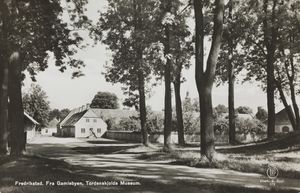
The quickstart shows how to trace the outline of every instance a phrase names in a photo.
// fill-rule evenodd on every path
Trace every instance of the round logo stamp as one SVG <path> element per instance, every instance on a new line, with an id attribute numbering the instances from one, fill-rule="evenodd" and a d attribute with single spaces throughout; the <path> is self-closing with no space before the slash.
<path id="1" fill-rule="evenodd" d="M 274 179 L 278 177 L 279 173 L 278 169 L 277 168 L 273 166 L 269 166 L 266 173 L 267 175 L 270 179 Z"/>

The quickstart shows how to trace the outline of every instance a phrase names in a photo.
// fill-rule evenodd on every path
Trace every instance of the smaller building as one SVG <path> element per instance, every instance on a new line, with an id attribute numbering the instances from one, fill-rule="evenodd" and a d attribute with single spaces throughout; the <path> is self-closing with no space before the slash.
<path id="1" fill-rule="evenodd" d="M 36 129 L 37 125 L 38 125 L 40 124 L 24 111 L 24 126 L 25 126 L 24 130 L 26 138 L 26 142 L 32 140 L 34 137 L 36 133 Z"/>
<path id="2" fill-rule="evenodd" d="M 275 118 L 275 133 L 288 133 L 293 131 L 293 128 L 290 120 L 288 116 L 288 114 L 286 108 L 285 108 L 280 111 L 276 113 Z M 290 106 L 287 108 L 291 108 Z"/>
<path id="3" fill-rule="evenodd" d="M 59 122 L 60 121 L 56 118 L 54 118 L 48 123 L 46 128 L 41 129 L 41 135 L 46 136 L 51 136 L 57 133 L 57 125 Z"/>
<path id="4" fill-rule="evenodd" d="M 95 138 L 97 138 L 102 137 L 107 130 L 107 125 L 102 119 L 102 118 L 95 114 L 95 112 L 90 109 L 87 109 L 73 114 L 65 120 L 66 121 L 61 122 L 61 127 L 60 132 L 61 136 L 65 137 L 86 138 L 90 137 Z"/>

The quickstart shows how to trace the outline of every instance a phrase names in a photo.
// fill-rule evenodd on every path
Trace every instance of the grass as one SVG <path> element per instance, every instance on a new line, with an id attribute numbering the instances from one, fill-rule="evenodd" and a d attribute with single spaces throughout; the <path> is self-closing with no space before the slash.
<path id="1" fill-rule="evenodd" d="M 200 156 L 200 152 L 191 151 L 187 151 L 183 149 L 177 149 L 167 153 L 158 148 L 153 151 L 153 147 L 150 152 L 143 153 L 137 157 L 140 159 L 153 160 L 163 160 L 173 164 L 185 165 L 193 167 L 206 168 L 210 168 L 229 169 L 243 172 L 252 173 L 257 173 L 261 174 L 266 175 L 266 171 L 269 166 L 275 166 L 279 171 L 279 177 L 286 178 L 300 179 L 300 151 L 298 146 L 294 146 L 285 149 L 269 151 L 262 153 L 257 154 L 253 151 L 251 154 L 239 153 L 240 154 L 232 153 L 216 153 L 215 159 L 211 162 L 204 158 Z"/>

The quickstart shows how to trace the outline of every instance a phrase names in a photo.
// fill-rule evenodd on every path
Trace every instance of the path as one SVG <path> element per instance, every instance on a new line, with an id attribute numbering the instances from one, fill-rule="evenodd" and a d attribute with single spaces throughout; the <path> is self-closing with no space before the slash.
<path id="1" fill-rule="evenodd" d="M 186 166 L 172 165 L 167 163 L 167 161 L 148 161 L 137 159 L 135 153 L 124 153 L 122 150 L 137 146 L 139 144 L 126 144 L 110 140 L 92 141 L 89 143 L 83 140 L 70 138 L 40 137 L 31 142 L 28 148 L 29 153 L 52 159 L 62 160 L 78 168 L 71 172 L 75 173 L 93 175 L 98 177 L 102 177 L 131 180 L 134 179 L 148 180 L 165 184 L 174 184 L 179 183 L 183 193 L 185 189 L 187 193 L 201 190 L 202 184 L 209 184 L 227 186 L 266 189 L 274 188 L 283 190 L 292 189 L 296 192 L 300 192 L 300 187 L 299 180 L 287 179 L 279 179 L 284 182 L 271 187 L 269 183 L 261 182 L 269 179 L 264 176 L 259 174 L 249 173 L 244 173 L 230 170 L 195 168 Z"/>

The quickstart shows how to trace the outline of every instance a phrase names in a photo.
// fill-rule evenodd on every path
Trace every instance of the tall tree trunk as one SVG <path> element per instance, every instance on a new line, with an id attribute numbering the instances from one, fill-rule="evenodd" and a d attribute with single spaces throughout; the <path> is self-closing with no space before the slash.
<path id="1" fill-rule="evenodd" d="M 267 99 L 268 117 L 268 121 L 267 134 L 268 138 L 271 138 L 275 133 L 275 111 L 274 94 L 275 88 L 274 67 L 274 56 L 276 48 L 277 36 L 277 31 L 278 29 L 274 27 L 275 25 L 275 19 L 276 15 L 275 10 L 276 10 L 277 0 L 273 0 L 272 14 L 271 19 L 271 28 L 269 28 L 268 5 L 268 0 L 264 0 L 264 3 L 263 10 L 265 14 L 263 21 L 264 40 L 267 51 L 267 59 L 266 57 L 267 65 Z"/>
<path id="2" fill-rule="evenodd" d="M 0 12 L 2 12 L 2 16 L 1 21 L 2 21 L 1 38 L 2 46 L 0 56 L 0 89 L 0 154 L 6 154 L 8 150 L 8 140 L 7 142 L 8 136 L 8 54 L 9 50 L 8 39 L 10 23 L 9 18 L 9 12 L 7 4 L 7 2 L 1 1 L 0 4 Z"/>
<path id="3" fill-rule="evenodd" d="M 235 116 L 234 97 L 234 90 L 235 78 L 234 74 L 233 53 L 234 46 L 233 41 L 231 30 L 230 28 L 229 30 L 228 37 L 229 55 L 229 59 L 227 68 L 228 74 L 228 98 L 229 118 L 229 142 L 230 144 L 234 144 L 236 143 L 235 134 L 236 136 L 235 120 Z M 232 14 L 233 4 L 232 0 L 231 0 L 228 2 L 229 14 L 229 19 L 232 20 Z"/>
<path id="4" fill-rule="evenodd" d="M 280 81 L 275 80 L 276 85 L 280 95 L 280 98 L 282 102 L 283 103 L 287 113 L 289 119 L 294 130 L 295 130 L 296 126 L 295 117 L 292 110 L 288 104 L 288 102 L 287 101 L 281 85 Z"/>
<path id="5" fill-rule="evenodd" d="M 146 108 L 145 87 L 145 76 L 143 70 L 143 48 L 140 42 L 136 42 L 137 48 L 136 46 L 136 50 L 138 66 L 138 82 L 139 100 L 140 120 L 141 124 L 142 144 L 146 146 L 148 146 L 149 145 L 147 128 L 146 127 L 147 115 Z M 138 16 L 141 14 L 142 10 L 140 3 L 139 2 L 135 0 L 133 6 L 134 4 L 135 14 L 134 18 L 135 22 L 135 29 L 137 32 L 141 32 L 143 30 L 141 29 L 142 23 L 141 18 Z"/>
<path id="6" fill-rule="evenodd" d="M 165 86 L 165 95 L 164 104 L 165 102 L 164 109 L 164 148 L 166 151 L 170 150 L 171 146 L 171 141 L 172 121 L 172 105 L 171 84 L 171 61 L 169 57 L 170 51 L 170 33 L 169 24 L 166 24 L 165 29 L 164 51 L 164 53 L 167 59 L 164 70 Z M 169 0 L 165 3 L 165 13 L 171 13 L 171 1 Z"/>
<path id="7" fill-rule="evenodd" d="M 145 93 L 145 89 L 144 76 L 142 71 L 140 71 L 139 75 L 138 73 L 139 91 L 139 103 L 140 117 L 141 125 L 142 141 L 143 145 L 148 146 L 149 144 L 148 138 L 148 134 L 146 126 L 146 114 L 147 116 L 146 108 Z"/>
<path id="8" fill-rule="evenodd" d="M 214 137 L 213 118 L 212 97 L 211 93 L 213 84 L 214 82 L 216 66 L 221 44 L 221 40 L 223 28 L 224 0 L 216 0 L 215 2 L 214 23 L 214 27 L 211 46 L 208 58 L 205 73 L 203 67 L 203 40 L 204 36 L 203 23 L 203 15 L 202 11 L 203 7 L 203 2 L 200 0 L 195 0 L 194 3 L 196 26 L 196 80 L 200 101 L 201 132 L 201 155 L 207 157 L 211 161 L 213 160 L 215 152 Z"/>
<path id="9" fill-rule="evenodd" d="M 185 145 L 184 132 L 183 116 L 182 109 L 182 104 L 180 92 L 181 83 L 180 81 L 181 77 L 181 73 L 177 73 L 175 80 L 173 83 L 174 85 L 175 98 L 176 106 L 176 114 L 178 130 L 178 143 L 180 146 L 184 146 Z"/>
<path id="10" fill-rule="evenodd" d="M 289 74 L 288 69 L 287 63 L 285 64 L 286 72 L 288 77 L 290 90 L 291 94 L 291 99 L 295 115 L 296 119 L 296 125 L 294 129 L 295 130 L 300 130 L 300 121 L 299 108 L 296 100 L 295 87 L 294 81 L 295 77 L 295 69 L 294 65 L 293 56 L 291 56 L 289 61 L 291 66 L 291 74 Z"/>
<path id="11" fill-rule="evenodd" d="M 11 118 L 10 122 L 11 136 L 10 134 L 11 140 L 11 151 L 10 153 L 12 157 L 18 157 L 22 155 L 23 150 L 25 150 L 25 145 L 24 126 L 24 113 L 22 101 L 21 86 L 21 71 L 20 56 L 18 52 L 14 52 L 11 56 L 10 58 L 9 71 L 9 85 L 8 90 L 10 102 L 9 105 L 9 113 Z"/>
<path id="12" fill-rule="evenodd" d="M 3 68 L 1 68 L 1 83 L 0 102 L 1 100 L 0 109 L 0 154 L 6 154 L 8 151 L 8 72 L 9 74 L 8 67 L 8 63 L 7 58 L 2 60 L 3 62 Z"/>
<path id="13" fill-rule="evenodd" d="M 235 137 L 236 133 L 235 122 L 235 114 L 234 97 L 234 84 L 235 80 L 233 66 L 231 61 L 228 65 L 228 99 L 229 117 L 229 142 L 230 144 L 234 144 L 236 143 L 236 139 Z"/>

